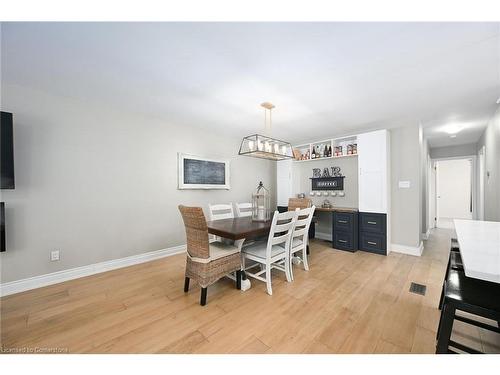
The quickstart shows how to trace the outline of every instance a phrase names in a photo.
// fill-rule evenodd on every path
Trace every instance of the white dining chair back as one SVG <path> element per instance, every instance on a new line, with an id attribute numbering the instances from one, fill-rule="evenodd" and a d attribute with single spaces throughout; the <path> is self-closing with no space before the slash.
<path id="1" fill-rule="evenodd" d="M 247 272 L 247 275 L 258 280 L 266 282 L 267 294 L 272 295 L 271 270 L 276 269 L 283 271 L 288 282 L 292 282 L 290 271 L 290 240 L 297 217 L 298 211 L 290 211 L 282 213 L 275 211 L 272 221 L 268 238 L 266 242 L 258 242 L 242 249 L 242 266 L 245 271 L 246 259 L 256 262 L 249 269 L 259 265 L 263 266 L 257 273 Z"/>
<path id="2" fill-rule="evenodd" d="M 268 239 L 267 250 L 270 253 L 270 249 L 273 245 L 286 244 L 290 240 L 292 233 L 294 227 L 296 222 L 298 210 L 294 211 L 288 211 L 281 213 L 276 212 L 274 213 L 270 231 Z"/>
<path id="3" fill-rule="evenodd" d="M 212 221 L 218 220 L 229 219 L 234 218 L 234 214 L 233 207 L 231 203 L 227 204 L 208 204 L 209 212 L 209 220 Z M 210 235 L 210 239 L 213 241 L 222 241 L 221 237 L 213 235 Z"/>
<path id="4" fill-rule="evenodd" d="M 252 204 L 250 203 L 235 203 L 235 209 L 237 218 L 238 217 L 247 217 L 252 216 Z"/>
<path id="5" fill-rule="evenodd" d="M 298 252 L 302 252 L 302 256 L 300 259 L 304 265 L 304 269 L 308 272 L 309 268 L 307 254 L 308 238 L 309 230 L 315 209 L 314 205 L 311 207 L 295 211 L 297 215 L 297 219 L 295 221 L 289 241 L 290 254 L 289 258 L 291 262 Z M 293 268 L 292 263 L 290 265 L 290 273 L 293 281 Z"/>
<path id="6" fill-rule="evenodd" d="M 234 218 L 234 213 L 232 204 L 228 203 L 230 204 L 209 204 L 209 215 L 210 221 L 226 219 Z"/>

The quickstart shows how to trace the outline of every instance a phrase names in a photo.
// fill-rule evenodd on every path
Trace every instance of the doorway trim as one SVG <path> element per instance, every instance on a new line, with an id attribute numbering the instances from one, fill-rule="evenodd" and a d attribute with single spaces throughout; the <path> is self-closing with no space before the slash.
<path id="1" fill-rule="evenodd" d="M 471 169 L 472 207 L 472 219 L 477 221 L 478 217 L 478 191 L 477 193 L 478 188 L 477 155 L 464 155 L 466 156 L 447 157 L 435 158 L 431 158 L 431 163 L 430 167 L 435 169 L 436 162 L 440 161 L 453 160 L 471 160 Z M 437 196 L 436 192 L 437 184 L 436 173 L 432 174 L 429 170 L 429 179 L 434 188 L 432 192 L 433 197 L 429 193 L 429 212 L 434 212 L 435 216 L 431 222 L 433 228 L 437 228 L 437 219 L 438 215 L 437 208 Z"/>
<path id="2" fill-rule="evenodd" d="M 485 183 L 486 179 L 485 180 L 486 157 L 485 152 L 486 154 L 486 148 L 484 144 L 478 151 L 478 155 L 477 168 L 478 166 L 477 175 L 477 183 L 478 189 L 477 206 L 478 210 L 477 217 L 478 220 L 484 220 L 485 207 L 484 206 L 485 187 Z"/>

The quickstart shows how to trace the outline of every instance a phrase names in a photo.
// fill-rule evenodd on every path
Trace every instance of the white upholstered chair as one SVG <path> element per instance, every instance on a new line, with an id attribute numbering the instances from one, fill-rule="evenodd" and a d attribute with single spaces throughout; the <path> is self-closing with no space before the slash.
<path id="1" fill-rule="evenodd" d="M 247 217 L 252 216 L 252 204 L 250 203 L 235 203 L 235 209 L 237 218 L 238 217 Z"/>
<path id="2" fill-rule="evenodd" d="M 290 240 L 292 232 L 297 216 L 297 211 L 290 211 L 282 213 L 274 212 L 268 240 L 263 242 L 257 242 L 242 249 L 242 267 L 245 271 L 245 264 L 247 259 L 257 263 L 248 268 L 252 268 L 260 264 L 265 266 L 256 273 L 247 272 L 246 275 L 266 283 L 267 293 L 272 296 L 271 272 L 273 268 L 284 271 L 288 282 L 292 282 L 290 271 Z M 265 273 L 265 277 L 261 276 Z"/>
<path id="3" fill-rule="evenodd" d="M 300 259 L 302 262 L 305 270 L 308 271 L 309 269 L 307 254 L 308 236 L 309 229 L 315 210 L 314 204 L 312 207 L 306 208 L 301 210 L 297 209 L 293 212 L 297 213 L 297 218 L 292 229 L 292 233 L 289 240 L 290 256 L 289 255 L 290 263 L 290 276 L 293 281 L 293 271 L 292 258 L 297 257 L 297 253 L 302 253 Z"/>

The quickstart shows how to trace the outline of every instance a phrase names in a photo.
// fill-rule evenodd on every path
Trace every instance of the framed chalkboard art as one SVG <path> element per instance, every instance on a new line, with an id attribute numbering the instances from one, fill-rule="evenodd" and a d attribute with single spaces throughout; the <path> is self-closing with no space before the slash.
<path id="1" fill-rule="evenodd" d="M 230 162 L 227 160 L 213 159 L 180 153 L 178 153 L 178 189 L 230 189 Z"/>

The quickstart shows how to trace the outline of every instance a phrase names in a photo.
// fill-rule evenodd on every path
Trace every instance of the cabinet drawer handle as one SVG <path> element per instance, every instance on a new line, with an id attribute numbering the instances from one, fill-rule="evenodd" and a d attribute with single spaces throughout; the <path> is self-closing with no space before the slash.
<path id="1" fill-rule="evenodd" d="M 346 240 L 340 240 L 339 238 L 338 242 L 344 243 L 348 243 L 347 242 Z"/>
<path id="2" fill-rule="evenodd" d="M 372 225 L 376 225 L 378 223 L 374 221 L 368 221 L 367 223 Z"/>
<path id="3" fill-rule="evenodd" d="M 368 241 L 367 242 L 368 244 L 373 245 L 377 245 L 377 243 L 376 242 Z"/>
<path id="4" fill-rule="evenodd" d="M 338 220 L 339 224 L 340 223 L 346 224 L 348 222 L 345 220 Z"/>

